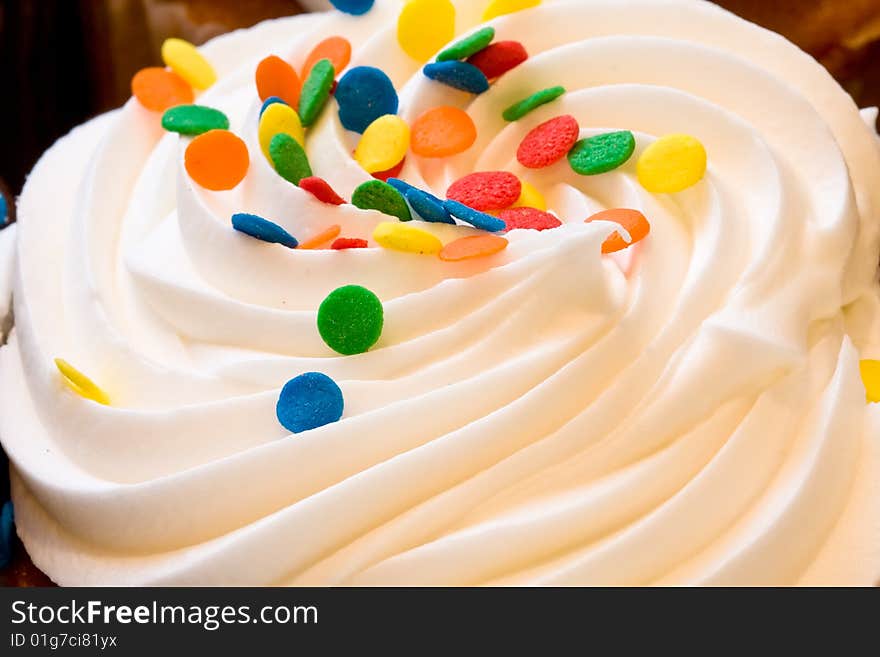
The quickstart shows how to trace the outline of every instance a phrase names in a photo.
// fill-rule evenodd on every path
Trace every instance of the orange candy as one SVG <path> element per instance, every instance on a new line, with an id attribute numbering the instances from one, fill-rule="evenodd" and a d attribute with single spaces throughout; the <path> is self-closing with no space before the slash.
<path id="1" fill-rule="evenodd" d="M 620 234 L 616 232 L 607 238 L 603 244 L 602 249 L 603 254 L 613 253 L 624 249 L 644 239 L 650 233 L 650 224 L 642 213 L 636 210 L 628 209 L 611 209 L 596 214 L 587 219 L 586 223 L 594 221 L 608 221 L 618 223 L 630 234 L 631 242 L 626 242 Z"/>
<path id="2" fill-rule="evenodd" d="M 263 101 L 272 96 L 279 97 L 290 106 L 294 108 L 298 107 L 301 88 L 301 81 L 299 76 L 292 66 L 277 56 L 271 55 L 260 62 L 256 71 L 255 79 L 259 97 Z"/>
<path id="3" fill-rule="evenodd" d="M 161 67 L 149 67 L 141 70 L 132 78 L 131 87 L 132 93 L 146 109 L 157 112 L 163 112 L 172 107 L 193 103 L 194 95 L 191 86 L 181 77 L 176 73 Z"/>
<path id="4" fill-rule="evenodd" d="M 445 245 L 439 254 L 441 260 L 452 262 L 493 255 L 505 249 L 508 245 L 508 240 L 496 235 L 486 234 L 461 238 Z"/>
<path id="5" fill-rule="evenodd" d="M 220 191 L 232 189 L 242 181 L 249 169 L 249 155 L 245 143 L 234 134 L 226 130 L 215 129 L 198 136 L 190 143 L 185 152 L 185 168 L 192 179 L 201 186 L 212 191 Z"/>
<path id="6" fill-rule="evenodd" d="M 352 49 L 350 42 L 344 38 L 339 36 L 334 36 L 326 39 L 318 44 L 309 54 L 301 71 L 301 75 L 302 79 L 306 79 L 314 65 L 322 59 L 327 59 L 331 62 L 337 75 L 347 66 L 350 61 Z"/>
<path id="7" fill-rule="evenodd" d="M 316 249 L 338 237 L 341 232 L 341 225 L 332 225 L 332 226 L 309 239 L 299 244 L 298 249 L 302 249 L 311 250 Z"/>
<path id="8" fill-rule="evenodd" d="M 423 157 L 436 158 L 459 154 L 472 146 L 477 136 L 477 130 L 470 116 L 462 110 L 451 106 L 442 106 L 428 110 L 416 119 L 411 128 L 411 147 L 414 153 Z"/>

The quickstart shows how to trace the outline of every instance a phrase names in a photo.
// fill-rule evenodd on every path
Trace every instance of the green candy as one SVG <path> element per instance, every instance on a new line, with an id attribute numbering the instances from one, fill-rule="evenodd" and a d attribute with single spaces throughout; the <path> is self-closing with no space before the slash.
<path id="1" fill-rule="evenodd" d="M 410 210 L 402 194 L 390 185 L 382 181 L 374 179 L 366 182 L 357 187 L 352 196 L 352 204 L 359 208 L 367 210 L 377 210 L 387 215 L 396 217 L 401 221 L 410 221 L 412 217 Z"/>
<path id="2" fill-rule="evenodd" d="M 366 352 L 377 343 L 382 333 L 384 322 L 384 312 L 382 303 L 374 293 L 363 287 L 355 285 L 349 285 L 337 289 L 327 296 L 318 309 L 317 328 L 322 338 L 331 349 L 343 355 L 353 355 Z"/>
<path id="3" fill-rule="evenodd" d="M 230 124 L 228 119 L 224 113 L 216 109 L 198 105 L 180 105 L 166 110 L 162 117 L 162 127 L 167 131 L 187 135 L 199 135 L 214 129 L 228 130 Z"/>
<path id="4" fill-rule="evenodd" d="M 310 127 L 317 119 L 328 100 L 335 76 L 334 66 L 329 59 L 322 59 L 314 65 L 302 87 L 299 104 L 299 114 L 303 127 Z"/>
<path id="5" fill-rule="evenodd" d="M 549 103 L 566 93 L 566 89 L 561 86 L 554 86 L 540 91 L 518 102 L 506 109 L 503 113 L 503 117 L 506 121 L 511 122 L 519 120 L 542 105 Z"/>
<path id="6" fill-rule="evenodd" d="M 473 55 L 487 47 L 491 43 L 495 36 L 495 29 L 492 27 L 485 27 L 462 39 L 441 52 L 437 57 L 438 62 L 453 60 L 463 60 Z"/>
<path id="7" fill-rule="evenodd" d="M 313 175 L 306 153 L 300 144 L 292 137 L 285 133 L 278 133 L 272 138 L 269 148 L 270 156 L 275 170 L 284 178 L 295 185 L 299 185 L 300 180 Z"/>
<path id="8" fill-rule="evenodd" d="M 583 175 L 596 175 L 611 171 L 621 166 L 632 156 L 636 144 L 633 134 L 629 131 L 619 131 L 594 136 L 577 142 L 568 154 L 568 158 L 571 168 L 577 173 Z"/>

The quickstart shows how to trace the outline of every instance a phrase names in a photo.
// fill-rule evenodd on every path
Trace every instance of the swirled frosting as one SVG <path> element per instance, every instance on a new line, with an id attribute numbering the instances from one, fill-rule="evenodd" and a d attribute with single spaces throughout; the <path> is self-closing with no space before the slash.
<path id="1" fill-rule="evenodd" d="M 187 139 L 162 132 L 157 117 L 134 101 L 75 130 L 47 153 L 30 176 L 20 202 L 14 333 L 0 354 L 0 435 L 11 459 L 18 530 L 36 564 L 60 584 L 874 584 L 880 576 L 880 411 L 865 401 L 858 359 L 880 356 L 877 271 L 880 218 L 880 147 L 856 106 L 819 64 L 785 40 L 704 2 L 680 0 L 546 0 L 539 7 L 494 19 L 499 39 L 522 40 L 532 57 L 477 98 L 430 81 L 400 48 L 394 33 L 400 2 L 381 1 L 363 18 L 332 12 L 277 20 L 218 38 L 201 49 L 221 76 L 199 101 L 224 111 L 251 151 L 251 167 L 244 182 L 231 192 L 209 192 L 190 181 L 182 164 Z M 339 223 L 345 236 L 367 238 L 385 217 L 377 212 L 323 205 L 276 174 L 259 152 L 254 69 L 269 53 L 300 63 L 316 42 L 339 33 L 354 44 L 352 63 L 384 69 L 400 92 L 402 118 L 411 121 L 431 106 L 453 104 L 467 110 L 478 128 L 478 142 L 462 155 L 439 161 L 410 157 L 400 177 L 443 196 L 450 182 L 472 171 L 507 169 L 538 186 L 565 225 L 552 231 L 510 231 L 510 248 L 498 256 L 460 263 L 372 248 L 349 252 L 288 250 L 233 232 L 229 215 L 246 210 L 269 217 L 302 238 Z M 583 178 L 562 164 L 534 173 L 516 163 L 516 146 L 530 128 L 563 112 L 577 117 L 584 137 L 616 128 L 635 132 L 636 156 L 616 172 Z M 370 353 L 343 358 L 329 351 L 315 331 L 316 308 L 327 292 L 350 283 L 374 290 L 385 304 L 386 332 Z M 699 137 L 710 156 L 705 181 L 678 195 L 651 195 L 637 183 L 637 155 L 660 135 L 683 132 Z M 284 382 L 307 370 L 324 372 L 340 383 L 347 403 L 342 421 L 290 437 L 275 418 L 274 406 Z M 341 128 L 333 100 L 307 136 L 312 169 L 346 197 L 369 177 L 351 157 L 355 136 Z M 594 211 L 615 207 L 639 208 L 653 224 L 650 237 L 617 259 L 599 254 L 612 224 L 583 222 Z M 79 398 L 62 385 L 52 361 L 58 355 L 77 364 L 112 394 L 109 408 Z M 500 110 L 539 88 L 563 84 L 569 93 L 515 124 L 504 123 Z M 456 35 L 476 30 L 487 2 L 457 1 Z M 464 226 L 424 225 L 443 239 L 473 232 Z"/>

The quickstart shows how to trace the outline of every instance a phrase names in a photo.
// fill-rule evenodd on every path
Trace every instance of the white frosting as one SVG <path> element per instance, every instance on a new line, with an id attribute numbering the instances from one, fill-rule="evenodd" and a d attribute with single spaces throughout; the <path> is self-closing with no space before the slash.
<path id="1" fill-rule="evenodd" d="M 249 145 L 252 163 L 246 180 L 232 192 L 210 193 L 191 183 L 181 165 L 186 139 L 161 132 L 157 117 L 133 102 L 76 130 L 50 150 L 32 173 L 21 199 L 15 294 L 16 329 L 0 356 L 0 435 L 11 458 L 18 529 L 35 563 L 61 584 L 872 584 L 880 574 L 880 410 L 866 404 L 857 361 L 877 352 L 880 149 L 851 99 L 816 62 L 783 39 L 706 3 L 681 0 L 568 0 L 496 19 L 498 38 L 523 40 L 532 57 L 476 99 L 427 80 L 396 43 L 397 2 L 381 2 L 361 19 L 336 12 L 278 20 L 216 39 L 203 48 L 221 78 L 199 101 L 222 109 Z M 442 163 L 410 157 L 402 177 L 443 195 L 449 182 L 470 171 L 507 168 L 541 188 L 565 226 L 548 232 L 514 231 L 503 255 L 461 264 L 374 248 L 351 252 L 293 251 L 233 232 L 229 215 L 246 210 L 272 218 L 302 239 L 338 222 L 347 237 L 369 237 L 382 214 L 322 205 L 275 174 L 259 152 L 253 72 L 259 59 L 272 52 L 299 63 L 316 42 L 337 33 L 354 43 L 353 65 L 378 65 L 394 79 L 407 121 L 437 103 L 464 106 L 478 125 L 478 144 Z M 633 129 L 640 151 L 658 135 L 687 131 L 705 143 L 711 164 L 705 181 L 678 196 L 650 196 L 635 180 L 635 157 L 617 172 L 579 177 L 563 162 L 540 172 L 524 171 L 515 160 L 516 144 L 531 127 L 562 112 L 576 115 L 586 136 L 609 129 Z M 386 304 L 386 330 L 373 352 L 343 359 L 329 351 L 315 331 L 315 308 L 331 289 L 351 282 L 371 287 Z M 339 380 L 347 401 L 343 421 L 292 438 L 276 421 L 273 404 L 287 379 L 315 369 Z M 341 128 L 333 101 L 308 135 L 313 169 L 346 196 L 368 177 L 350 157 L 355 138 Z M 614 225 L 582 223 L 596 209 L 622 206 L 641 209 L 653 223 L 650 238 L 618 259 L 602 258 L 599 247 Z M 52 361 L 57 355 L 73 362 L 109 391 L 111 408 L 84 401 L 63 387 Z M 515 124 L 504 124 L 500 110 L 529 93 L 557 83 L 570 93 Z M 457 2 L 459 35 L 477 27 L 485 2 Z M 428 225 L 445 240 L 470 228 Z"/>

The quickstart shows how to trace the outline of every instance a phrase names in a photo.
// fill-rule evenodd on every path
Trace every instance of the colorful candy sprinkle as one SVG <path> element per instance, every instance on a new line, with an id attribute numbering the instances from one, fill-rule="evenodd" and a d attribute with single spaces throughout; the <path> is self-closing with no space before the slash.
<path id="1" fill-rule="evenodd" d="M 485 21 L 491 20 L 497 17 L 537 6 L 541 4 L 541 0 L 492 0 L 486 9 L 483 14 L 482 20 Z"/>
<path id="2" fill-rule="evenodd" d="M 478 172 L 467 175 L 452 184 L 447 191 L 447 198 L 461 203 L 475 210 L 484 211 L 500 210 L 512 206 L 521 195 L 522 185 L 519 179 L 511 173 L 502 171 L 493 171 L 489 172 Z"/>
<path id="3" fill-rule="evenodd" d="M 344 250 L 368 248 L 368 241 L 360 238 L 340 238 L 335 240 L 331 246 L 331 249 L 336 250 Z"/>
<path id="4" fill-rule="evenodd" d="M 860 372 L 863 383 L 866 390 L 866 398 L 867 402 L 872 403 L 880 402 L 880 360 L 870 360 L 866 359 L 860 361 Z"/>
<path id="5" fill-rule="evenodd" d="M 132 93 L 144 108 L 153 111 L 162 112 L 174 106 L 192 104 L 194 96 L 191 86 L 176 73 L 161 67 L 149 67 L 141 70 L 133 77 L 131 84 Z"/>
<path id="6" fill-rule="evenodd" d="M 327 296 L 318 309 L 317 320 L 318 331 L 326 344 L 335 351 L 343 355 L 352 355 L 365 353 L 379 341 L 384 323 L 384 311 L 382 303 L 372 291 L 357 285 L 348 285 L 335 290 Z"/>
<path id="7" fill-rule="evenodd" d="M 330 0 L 330 3 L 339 11 L 353 15 L 362 15 L 368 12 L 373 6 L 375 0 Z"/>
<path id="8" fill-rule="evenodd" d="M 507 248 L 509 240 L 496 235 L 488 234 L 464 237 L 445 245 L 439 254 L 441 260 L 453 262 L 494 255 Z"/>
<path id="9" fill-rule="evenodd" d="M 284 100 L 276 96 L 270 96 L 262 104 L 259 116 L 261 117 L 270 106 L 277 103 L 282 104 L 286 104 Z"/>
<path id="10" fill-rule="evenodd" d="M 232 215 L 232 224 L 234 229 L 264 242 L 281 244 L 290 248 L 296 248 L 299 244 L 297 240 L 278 224 L 253 214 L 245 213 L 237 213 Z"/>
<path id="11" fill-rule="evenodd" d="M 455 224 L 454 220 L 445 208 L 441 200 L 429 193 L 414 187 L 403 181 L 395 178 L 389 178 L 388 183 L 403 194 L 413 211 L 424 221 L 439 223 Z"/>
<path id="12" fill-rule="evenodd" d="M 490 232 L 499 232 L 506 229 L 506 224 L 502 220 L 485 213 L 476 210 L 457 201 L 451 200 L 446 200 L 443 205 L 451 215 L 477 228 Z"/>
<path id="13" fill-rule="evenodd" d="M 556 216 L 547 212 L 531 207 L 520 207 L 504 210 L 499 214 L 499 218 L 504 222 L 508 231 L 518 229 L 531 229 L 540 231 L 559 227 L 563 224 Z"/>
<path id="14" fill-rule="evenodd" d="M 313 66 L 309 75 L 302 87 L 299 105 L 299 113 L 303 126 L 308 127 L 314 124 L 329 99 L 330 91 L 334 81 L 335 73 L 334 67 L 329 59 L 322 59 Z"/>
<path id="15" fill-rule="evenodd" d="M 166 110 L 162 118 L 162 127 L 168 131 L 190 136 L 197 135 L 216 129 L 229 130 L 229 120 L 223 112 L 213 108 L 197 105 L 181 105 Z"/>
<path id="16" fill-rule="evenodd" d="M 388 114 L 396 114 L 398 110 L 398 96 L 390 79 L 384 72 L 377 68 L 365 66 L 350 69 L 340 80 L 335 95 L 339 108 L 339 117 L 342 124 L 347 130 L 363 133 L 370 124 L 381 116 Z"/>
<path id="17" fill-rule="evenodd" d="M 5 225 L 7 221 L 8 217 L 8 205 L 5 196 L 0 189 L 0 226 Z"/>
<path id="18" fill-rule="evenodd" d="M 450 0 L 409 0 L 404 6 L 398 18 L 397 37 L 401 48 L 412 58 L 421 62 L 425 61 L 453 38 L 455 31 L 455 8 Z"/>
<path id="19" fill-rule="evenodd" d="M 375 179 L 363 183 L 356 188 L 352 196 L 352 204 L 359 208 L 367 210 L 376 210 L 390 216 L 395 216 L 402 222 L 410 221 L 412 217 L 408 206 L 403 196 L 392 186 L 387 183 Z"/>
<path id="20" fill-rule="evenodd" d="M 110 400 L 106 393 L 88 377 L 66 361 L 60 358 L 56 358 L 55 363 L 57 368 L 61 374 L 63 380 L 68 387 L 83 398 L 94 401 L 99 404 L 104 405 L 110 405 Z"/>
<path id="21" fill-rule="evenodd" d="M 265 101 L 271 97 L 278 97 L 291 107 L 298 107 L 301 89 L 301 82 L 299 76 L 290 64 L 275 55 L 271 55 L 262 60 L 257 66 L 255 78 L 258 94 L 261 100 Z"/>
<path id="22" fill-rule="evenodd" d="M 302 146 L 290 135 L 283 133 L 278 133 L 271 139 L 269 148 L 270 158 L 276 171 L 286 180 L 297 186 L 302 178 L 312 177 L 312 171 L 306 154 Z"/>
<path id="23" fill-rule="evenodd" d="M 317 176 L 303 177 L 299 182 L 299 187 L 313 195 L 317 200 L 330 205 L 341 205 L 345 203 L 345 200 L 337 194 L 325 180 Z"/>
<path id="24" fill-rule="evenodd" d="M 185 154 L 185 167 L 190 177 L 203 188 L 214 191 L 230 190 L 236 186 L 244 179 L 249 167 L 249 155 L 245 143 L 234 134 L 226 130 L 212 130 L 194 138 L 187 148 Z"/>
<path id="25" fill-rule="evenodd" d="M 355 158 L 368 173 L 387 170 L 403 160 L 409 148 L 410 142 L 410 128 L 406 121 L 395 115 L 385 115 L 375 120 L 364 132 L 355 151 Z"/>
<path id="26" fill-rule="evenodd" d="M 576 173 L 583 175 L 596 175 L 611 171 L 623 165 L 633 154 L 635 147 L 635 140 L 633 134 L 627 130 L 597 135 L 581 140 L 572 148 L 568 155 L 568 159 L 571 167 Z"/>
<path id="27" fill-rule="evenodd" d="M 640 157 L 637 164 L 637 174 L 640 182 L 647 191 L 654 193 L 677 193 L 685 190 L 701 181 L 705 175 L 707 167 L 707 153 L 702 143 L 692 136 L 679 134 L 662 137 L 647 147 Z"/>
<path id="28" fill-rule="evenodd" d="M 352 47 L 350 42 L 346 39 L 340 36 L 332 36 L 322 41 L 314 47 L 307 57 L 301 72 L 301 78 L 307 79 L 312 69 L 316 63 L 323 59 L 329 60 L 333 66 L 335 72 L 339 73 L 347 67 L 351 59 Z"/>
<path id="29" fill-rule="evenodd" d="M 0 510 L 0 569 L 6 568 L 12 562 L 14 543 L 14 514 L 13 503 L 7 499 Z"/>
<path id="30" fill-rule="evenodd" d="M 436 158 L 452 156 L 463 152 L 470 148 L 476 140 L 477 134 L 476 126 L 468 113 L 458 108 L 449 106 L 440 106 L 428 110 L 419 116 L 412 125 L 411 146 L 414 153 L 423 157 Z"/>
<path id="31" fill-rule="evenodd" d="M 297 112 L 285 103 L 275 103 L 266 108 L 260 119 L 258 131 L 258 139 L 262 150 L 267 159 L 271 160 L 269 148 L 273 137 L 281 133 L 289 135 L 301 145 L 305 144 L 305 137 L 304 130 Z"/>
<path id="32" fill-rule="evenodd" d="M 336 422 L 341 419 L 344 409 L 344 401 L 341 389 L 331 378 L 321 373 L 311 372 L 300 375 L 286 383 L 281 392 L 276 407 L 276 416 L 281 425 L 293 434 L 300 433 L 321 427 Z"/>
<path id="33" fill-rule="evenodd" d="M 375 172 L 372 175 L 373 178 L 386 182 L 391 178 L 396 177 L 400 174 L 406 162 L 406 157 L 393 167 L 385 171 Z"/>
<path id="34" fill-rule="evenodd" d="M 541 124 L 529 132 L 520 144 L 517 151 L 517 159 L 524 167 L 536 169 L 547 167 L 562 159 L 570 151 L 577 141 L 580 131 L 579 125 L 575 117 L 568 115 L 563 115 L 549 120 Z"/>
<path id="35" fill-rule="evenodd" d="M 456 89 L 475 94 L 481 94 L 488 90 L 489 83 L 485 75 L 476 67 L 465 62 L 457 61 L 445 61 L 427 64 L 423 69 L 423 73 L 428 78 Z"/>
<path id="36" fill-rule="evenodd" d="M 317 249 L 338 237 L 341 232 L 341 226 L 337 224 L 331 226 L 320 233 L 299 244 L 298 250 L 312 250 Z"/>
<path id="37" fill-rule="evenodd" d="M 566 93 L 565 87 L 559 86 L 555 86 L 539 91 L 507 108 L 503 113 L 503 118 L 509 122 L 517 121 L 536 109 L 541 106 L 550 103 Z"/>
<path id="38" fill-rule="evenodd" d="M 202 90 L 209 88 L 216 82 L 217 76 L 213 67 L 197 49 L 194 45 L 182 39 L 176 38 L 169 38 L 164 41 L 160 51 L 164 63 L 194 88 Z"/>
<path id="39" fill-rule="evenodd" d="M 620 224 L 629 234 L 632 241 L 628 242 L 617 232 L 608 237 L 603 244 L 601 253 L 606 254 L 622 250 L 644 239 L 650 233 L 650 225 L 645 216 L 640 211 L 629 209 L 610 209 L 596 214 L 588 218 L 585 223 L 596 221 L 608 221 Z"/>
<path id="40" fill-rule="evenodd" d="M 544 211 L 547 210 L 547 204 L 545 199 L 541 192 L 530 183 L 524 180 L 522 182 L 522 191 L 518 200 L 514 203 L 513 208 L 524 207 L 528 207 Z"/>
<path id="41" fill-rule="evenodd" d="M 468 62 L 482 71 L 490 81 L 497 78 L 523 63 L 528 59 L 528 54 L 522 43 L 515 41 L 498 41 L 468 58 Z"/>
<path id="42" fill-rule="evenodd" d="M 439 253 L 443 246 L 440 240 L 431 233 L 412 225 L 394 222 L 383 222 L 376 227 L 373 233 L 373 238 L 381 247 L 402 252 L 432 255 Z"/>
<path id="43" fill-rule="evenodd" d="M 437 57 L 437 61 L 463 60 L 479 52 L 487 47 L 491 43 L 495 36 L 495 30 L 492 26 L 487 26 L 467 36 L 440 52 Z"/>

